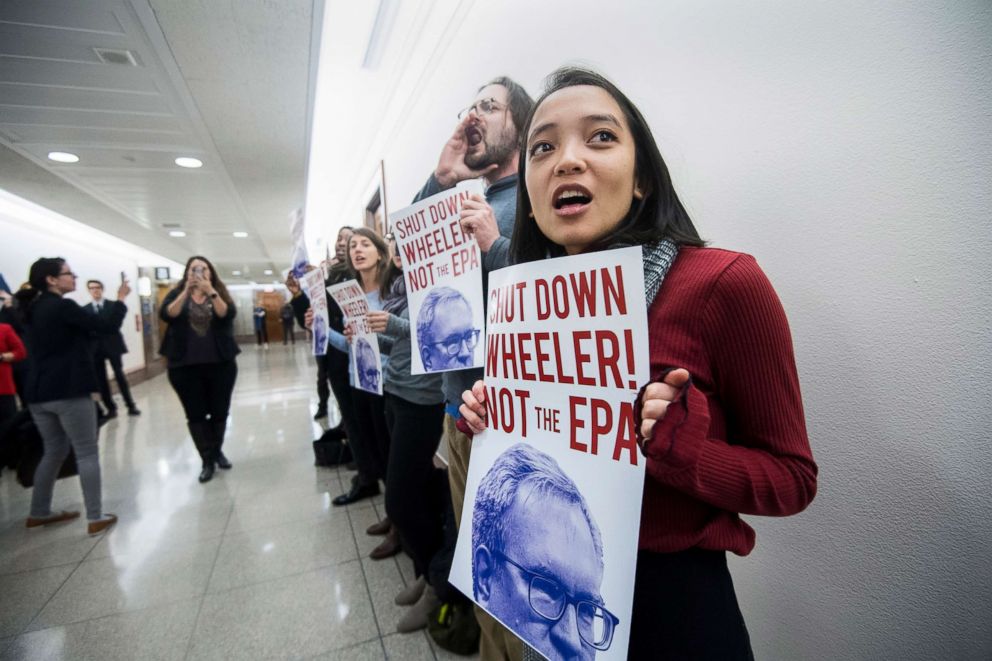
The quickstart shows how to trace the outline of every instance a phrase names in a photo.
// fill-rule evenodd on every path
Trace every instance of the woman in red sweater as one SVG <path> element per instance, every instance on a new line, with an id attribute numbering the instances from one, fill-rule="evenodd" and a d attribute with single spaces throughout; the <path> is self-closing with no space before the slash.
<path id="1" fill-rule="evenodd" d="M 7 420 L 15 415 L 17 411 L 16 398 L 16 389 L 13 376 L 12 364 L 25 359 L 26 355 L 25 347 L 11 325 L 4 323 L 0 323 L 0 426 Z"/>
<path id="2" fill-rule="evenodd" d="M 526 127 L 518 172 L 528 191 L 520 197 L 510 254 L 516 263 L 632 245 L 643 246 L 652 382 L 640 391 L 637 408 L 639 442 L 647 460 L 629 653 L 631 659 L 752 659 L 749 639 L 726 564 L 726 551 L 746 556 L 755 545 L 754 531 L 739 515 L 785 516 L 802 511 L 815 495 L 817 469 L 809 447 L 788 321 L 772 287 L 752 256 L 705 247 L 679 199 L 646 121 L 627 97 L 602 76 L 582 69 L 560 69 L 551 75 Z M 480 381 L 464 397 L 464 424 L 477 433 L 485 428 L 484 390 Z"/>

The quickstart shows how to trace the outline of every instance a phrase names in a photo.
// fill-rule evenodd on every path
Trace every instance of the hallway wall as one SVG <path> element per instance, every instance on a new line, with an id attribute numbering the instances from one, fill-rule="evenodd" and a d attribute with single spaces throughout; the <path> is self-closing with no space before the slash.
<path id="1" fill-rule="evenodd" d="M 785 520 L 747 517 L 758 533 L 757 549 L 731 564 L 758 659 L 992 658 L 988 605 L 992 600 L 992 525 L 990 417 L 992 348 L 990 271 L 992 136 L 988 101 L 992 96 L 992 5 L 974 0 L 951 3 L 697 3 L 688 1 L 604 3 L 590 1 L 437 3 L 425 28 L 400 17 L 379 71 L 365 72 L 369 90 L 381 85 L 401 60 L 426 51 L 427 71 L 408 71 L 403 85 L 417 84 L 415 96 L 396 94 L 391 112 L 376 106 L 362 87 L 343 95 L 320 77 L 316 124 L 334 112 L 330 105 L 355 104 L 364 113 L 397 119 L 366 132 L 354 124 L 315 127 L 313 148 L 357 155 L 310 182 L 307 212 L 331 239 L 338 225 L 361 218 L 361 195 L 379 158 L 384 158 L 390 211 L 406 205 L 434 167 L 441 146 L 480 85 L 496 75 L 510 75 L 537 94 L 541 77 L 563 63 L 587 63 L 612 77 L 646 114 L 696 226 L 712 245 L 753 253 L 775 284 L 792 324 L 812 446 L 821 469 L 819 496 L 807 512 Z M 346 30 L 329 6 L 324 36 Z M 432 40 L 411 48 L 406 28 L 419 30 Z"/>

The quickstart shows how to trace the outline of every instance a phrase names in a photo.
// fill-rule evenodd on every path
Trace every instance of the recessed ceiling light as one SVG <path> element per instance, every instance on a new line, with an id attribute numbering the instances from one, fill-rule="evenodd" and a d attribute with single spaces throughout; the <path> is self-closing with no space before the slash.
<path id="1" fill-rule="evenodd" d="M 233 270 L 232 273 L 233 276 L 239 276 L 243 273 L 239 270 Z"/>
<path id="2" fill-rule="evenodd" d="M 186 236 L 186 232 L 179 230 L 171 230 L 169 233 L 170 236 L 173 237 L 181 238 Z"/>
<path id="3" fill-rule="evenodd" d="M 246 238 L 248 237 L 248 233 L 243 231 L 236 231 L 232 233 L 233 237 L 238 238 Z"/>
<path id="4" fill-rule="evenodd" d="M 179 157 L 174 160 L 176 165 L 186 168 L 199 168 L 203 165 L 202 161 L 196 158 L 190 157 Z"/>
<path id="5" fill-rule="evenodd" d="M 78 156 L 72 153 L 67 152 L 53 151 L 48 154 L 49 159 L 57 162 L 66 163 L 75 163 L 80 160 Z"/>
<path id="6" fill-rule="evenodd" d="M 274 272 L 270 269 L 265 269 L 264 272 L 265 275 L 272 275 L 273 273 Z"/>

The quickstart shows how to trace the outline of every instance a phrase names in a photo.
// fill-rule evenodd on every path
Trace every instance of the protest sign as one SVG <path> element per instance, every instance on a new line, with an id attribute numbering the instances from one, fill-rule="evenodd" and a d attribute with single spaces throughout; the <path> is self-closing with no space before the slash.
<path id="1" fill-rule="evenodd" d="M 370 330 L 367 317 L 369 309 L 367 299 L 363 290 L 356 280 L 352 279 L 328 287 L 327 290 L 343 312 L 345 330 L 350 329 L 352 337 L 351 341 L 350 360 L 354 387 L 369 392 L 382 395 L 382 367 L 377 335 Z"/>
<path id="2" fill-rule="evenodd" d="M 462 203 L 472 194 L 483 194 L 484 188 L 480 180 L 471 180 L 388 215 L 403 265 L 411 325 L 411 374 L 419 374 L 457 370 L 482 366 L 484 358 L 479 348 L 485 343 L 485 331 L 482 280 L 481 253 L 476 239 L 463 233 L 459 219 Z"/>
<path id="3" fill-rule="evenodd" d="M 634 401 L 649 374 L 648 334 L 641 249 L 635 247 L 523 264 L 490 273 L 485 348 L 487 429 L 474 437 L 458 540 L 449 581 L 533 648 L 549 659 L 582 658 L 627 659 L 645 462 L 635 442 Z"/>
<path id="4" fill-rule="evenodd" d="M 313 324 L 311 329 L 313 336 L 313 355 L 326 355 L 328 348 L 328 342 L 329 320 L 323 275 L 320 269 L 314 269 L 302 274 L 299 280 L 301 287 L 307 294 L 313 314 Z"/>
<path id="5" fill-rule="evenodd" d="M 303 209 L 299 208 L 290 214 L 290 227 L 292 252 L 290 272 L 298 279 L 302 278 L 306 267 L 309 262 L 304 233 L 305 226 Z"/>

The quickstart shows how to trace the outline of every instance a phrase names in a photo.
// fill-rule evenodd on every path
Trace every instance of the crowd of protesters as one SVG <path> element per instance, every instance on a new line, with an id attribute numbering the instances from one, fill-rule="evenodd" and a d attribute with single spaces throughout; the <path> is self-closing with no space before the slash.
<path id="1" fill-rule="evenodd" d="M 754 533 L 739 514 L 786 515 L 801 511 L 816 494 L 816 468 L 808 443 L 788 324 L 773 288 L 750 256 L 706 247 L 677 194 L 648 124 L 633 102 L 608 80 L 588 70 L 569 68 L 553 72 L 537 102 L 515 81 L 501 76 L 484 84 L 463 111 L 415 203 L 471 179 L 484 179 L 486 190 L 462 203 L 461 230 L 475 238 L 482 253 L 483 276 L 508 265 L 619 247 L 640 246 L 644 254 L 652 379 L 637 398 L 638 441 L 647 463 L 630 641 L 630 658 L 751 658 L 750 642 L 727 569 L 726 551 L 744 555 L 754 546 Z M 473 435 L 486 427 L 486 409 L 481 367 L 413 375 L 410 321 L 401 260 L 393 236 L 345 226 L 337 234 L 334 259 L 320 266 L 327 286 L 354 279 L 363 290 L 381 358 L 381 396 L 355 380 L 349 356 L 372 348 L 356 345 L 336 302 L 327 294 L 329 349 L 317 357 L 317 420 L 328 416 L 332 392 L 341 418 L 319 441 L 345 442 L 353 457 L 351 486 L 332 501 L 342 507 L 385 492 L 385 517 L 366 531 L 385 538 L 370 556 L 379 560 L 406 551 L 412 558 L 417 579 L 396 596 L 396 604 L 410 606 L 395 626 L 401 633 L 422 629 L 443 601 L 472 615 L 480 630 L 482 659 L 529 659 L 535 652 L 484 610 L 472 607 L 447 581 L 453 541 L 461 524 Z M 107 314 L 91 314 L 62 296 L 75 288 L 75 276 L 63 260 L 40 260 L 32 267 L 27 289 L 17 295 L 27 352 L 11 327 L 0 323 L 0 416 L 13 416 L 13 364 L 30 357 L 23 396 L 44 439 L 45 455 L 37 469 L 28 527 L 74 518 L 78 512 L 51 512 L 51 485 L 70 447 L 75 451 L 91 532 L 99 532 L 115 520 L 101 509 L 96 410 L 89 395 L 97 389 L 90 338 L 119 326 L 129 288 L 123 283 Z M 208 259 L 197 255 L 188 261 L 180 283 L 164 298 L 159 315 L 169 325 L 162 351 L 203 465 L 200 482 L 231 466 L 222 449 L 237 369 L 233 334 L 234 302 Z M 596 652 L 566 602 L 555 619 L 539 612 L 534 621 L 571 656 L 590 659 Z M 311 329 L 315 315 L 298 279 L 290 275 L 285 283 L 292 297 L 280 318 Z M 267 348 L 264 308 L 254 310 L 257 342 Z M 521 568 L 508 562 L 499 572 L 540 574 L 540 568 Z M 448 459 L 444 466 L 435 459 L 440 447 Z"/>

